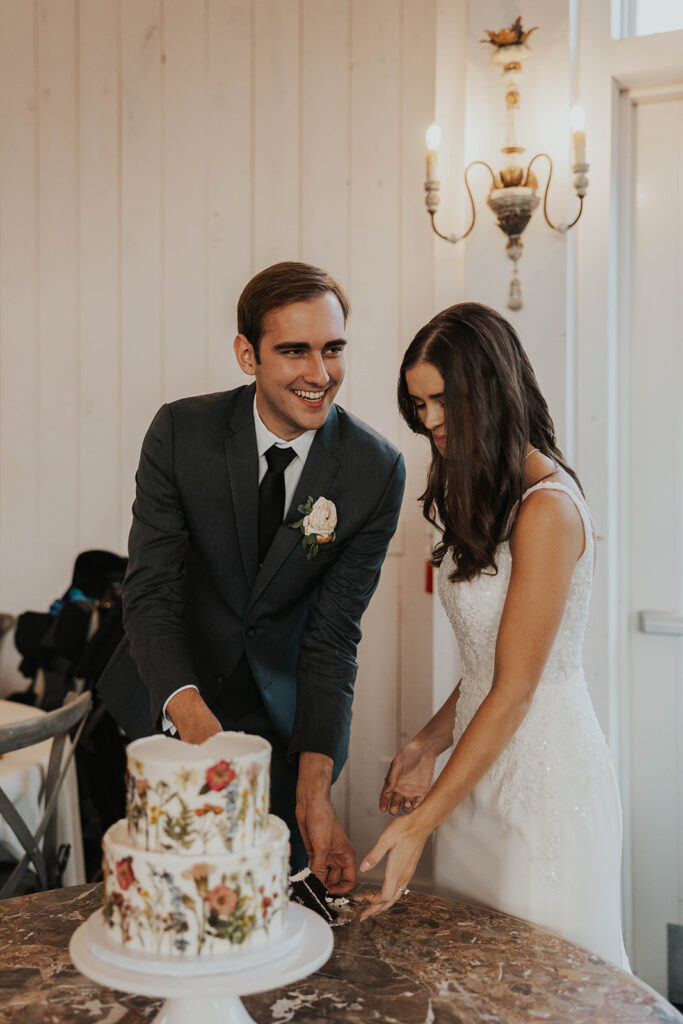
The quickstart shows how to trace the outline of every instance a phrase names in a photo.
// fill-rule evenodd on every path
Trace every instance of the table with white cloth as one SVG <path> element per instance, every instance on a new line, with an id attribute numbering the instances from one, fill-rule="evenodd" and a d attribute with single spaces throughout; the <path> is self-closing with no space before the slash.
<path id="1" fill-rule="evenodd" d="M 41 820 L 44 806 L 43 793 L 52 742 L 51 739 L 8 753 L 0 757 L 0 785 L 33 833 Z M 58 797 L 57 814 L 57 845 L 69 844 L 70 854 L 64 873 L 63 884 L 67 886 L 85 883 L 85 872 L 75 760 L 72 761 Z M 43 710 L 10 701 L 0 700 L 0 726 L 46 715 Z M 6 821 L 0 815 L 0 861 L 16 860 L 23 855 L 24 850 Z"/>

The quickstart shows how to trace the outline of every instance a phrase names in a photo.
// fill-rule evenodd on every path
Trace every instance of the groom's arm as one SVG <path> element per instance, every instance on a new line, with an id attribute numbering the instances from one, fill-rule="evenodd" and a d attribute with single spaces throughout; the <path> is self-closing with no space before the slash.
<path id="1" fill-rule="evenodd" d="M 221 728 L 196 689 L 182 689 L 198 685 L 189 647 L 183 616 L 185 597 L 185 551 L 188 533 L 182 504 L 175 480 L 174 457 L 174 429 L 172 411 L 166 404 L 157 413 L 144 439 L 136 479 L 136 496 L 133 508 L 133 520 L 129 538 L 129 562 L 122 593 L 124 627 L 139 674 L 149 691 L 152 720 L 158 724 L 165 702 L 172 696 L 167 711 L 183 738 L 196 743 Z"/>
<path id="2" fill-rule="evenodd" d="M 297 817 L 313 869 L 328 885 L 332 892 L 348 892 L 356 882 L 355 859 L 352 846 L 339 825 L 330 800 L 331 782 L 345 762 L 354 686 L 357 669 L 356 652 L 361 635 L 360 624 L 361 618 L 376 588 L 388 546 L 397 526 L 405 482 L 405 469 L 402 457 L 397 455 L 380 499 L 359 530 L 326 573 L 313 602 L 302 634 L 297 672 L 297 700 L 295 722 L 289 748 L 290 756 L 300 755 L 297 791 Z"/>

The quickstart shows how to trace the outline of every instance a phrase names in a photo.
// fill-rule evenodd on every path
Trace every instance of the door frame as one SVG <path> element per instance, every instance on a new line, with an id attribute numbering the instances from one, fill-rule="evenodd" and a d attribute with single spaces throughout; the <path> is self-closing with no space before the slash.
<path id="1" fill-rule="evenodd" d="M 630 405 L 630 364 L 632 340 L 632 289 L 633 175 L 636 107 L 642 104 L 683 98 L 683 31 L 613 40 L 611 46 L 611 68 L 613 95 L 612 140 L 612 198 L 610 236 L 610 346 L 614 379 L 610 382 L 615 405 L 611 418 L 611 449 L 617 469 L 612 484 L 612 508 L 615 512 L 611 525 L 615 532 L 611 570 L 613 583 L 610 613 L 615 650 L 613 679 L 618 681 L 618 775 L 622 799 L 624 830 L 622 865 L 623 923 L 626 947 L 633 950 L 633 901 L 631 763 L 630 739 L 632 723 L 631 713 L 633 685 L 629 654 L 630 634 L 633 624 L 630 620 L 629 491 L 631 463 L 629 439 Z M 679 883 L 683 890 L 683 864 Z"/>

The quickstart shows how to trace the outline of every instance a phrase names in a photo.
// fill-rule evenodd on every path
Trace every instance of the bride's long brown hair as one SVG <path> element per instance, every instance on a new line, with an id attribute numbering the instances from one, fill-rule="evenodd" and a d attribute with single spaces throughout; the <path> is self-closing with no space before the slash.
<path id="1" fill-rule="evenodd" d="M 449 548 L 453 549 L 455 569 L 450 578 L 454 581 L 468 580 L 485 570 L 497 571 L 495 553 L 497 545 L 509 537 L 523 492 L 524 459 L 528 442 L 568 472 L 581 489 L 580 482 L 557 446 L 554 425 L 528 358 L 512 325 L 493 309 L 478 303 L 459 303 L 438 314 L 418 332 L 406 352 L 400 370 L 398 393 L 399 411 L 413 431 L 430 437 L 432 455 L 425 492 L 420 496 L 425 518 L 441 532 L 442 538 L 433 551 L 433 564 L 440 565 Z M 429 431 L 423 426 L 406 383 L 405 372 L 421 362 L 432 364 L 444 379 L 444 407 L 446 434 L 446 456 L 440 456 Z"/>

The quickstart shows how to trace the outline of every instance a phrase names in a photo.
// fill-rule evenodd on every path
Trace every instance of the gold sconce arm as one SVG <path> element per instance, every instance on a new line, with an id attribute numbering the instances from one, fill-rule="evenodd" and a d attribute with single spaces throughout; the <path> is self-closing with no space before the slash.
<path id="1" fill-rule="evenodd" d="M 547 202 L 553 170 L 552 158 L 546 153 L 539 153 L 534 156 L 528 165 L 523 184 L 528 184 L 532 166 L 536 160 L 543 157 L 549 162 L 549 172 L 543 198 L 543 215 L 550 228 L 561 234 L 567 233 L 580 219 L 583 209 L 583 200 L 588 183 L 585 174 L 589 166 L 585 164 L 574 165 L 575 179 L 574 185 L 579 203 L 578 211 L 574 219 L 568 224 L 561 223 L 556 226 L 550 219 L 547 209 Z"/>
<path id="2" fill-rule="evenodd" d="M 433 232 L 440 238 L 453 244 L 465 239 L 472 231 L 476 221 L 476 211 L 474 199 L 468 180 L 468 173 L 473 166 L 480 165 L 485 166 L 491 175 L 493 186 L 495 188 L 495 174 L 489 164 L 480 160 L 475 160 L 466 167 L 464 174 L 465 183 L 471 206 L 471 221 L 466 231 L 461 235 L 452 234 L 446 236 L 436 227 L 435 218 L 439 202 L 438 190 L 441 184 L 437 181 L 426 181 L 425 186 L 426 196 L 425 200 L 430 218 Z"/>

